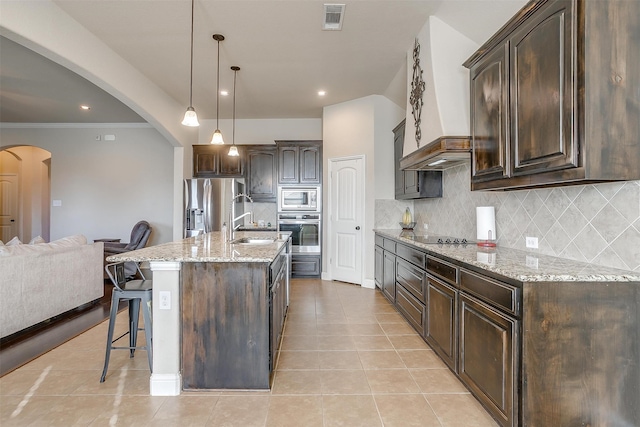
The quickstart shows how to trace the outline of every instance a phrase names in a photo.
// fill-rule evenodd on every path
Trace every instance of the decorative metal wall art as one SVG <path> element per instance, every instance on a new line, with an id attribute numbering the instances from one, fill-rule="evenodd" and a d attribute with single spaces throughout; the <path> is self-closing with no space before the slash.
<path id="1" fill-rule="evenodd" d="M 422 77 L 423 71 L 420 65 L 420 45 L 418 40 L 416 37 L 413 52 L 413 75 L 411 85 L 410 102 L 415 124 L 415 137 L 418 149 L 420 147 L 421 133 L 421 114 L 423 103 L 423 96 L 425 89 L 425 83 Z"/>

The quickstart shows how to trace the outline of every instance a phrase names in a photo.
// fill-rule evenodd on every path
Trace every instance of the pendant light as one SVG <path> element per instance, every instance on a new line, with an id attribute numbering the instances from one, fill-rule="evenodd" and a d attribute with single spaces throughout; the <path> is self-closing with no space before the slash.
<path id="1" fill-rule="evenodd" d="M 241 68 L 237 66 L 232 66 L 230 69 L 234 71 L 233 94 L 233 105 L 232 128 L 232 145 L 229 150 L 228 155 L 231 156 L 239 156 L 238 150 L 235 144 L 235 126 L 236 104 L 236 82 L 237 72 Z"/>
<path id="2" fill-rule="evenodd" d="M 211 144 L 219 145 L 223 145 L 224 143 L 223 137 L 221 132 L 219 129 L 219 100 L 220 90 L 219 86 L 220 74 L 220 41 L 226 40 L 224 36 L 220 34 L 214 34 L 212 38 L 218 42 L 217 65 L 217 79 L 216 102 L 217 107 L 216 116 L 216 129 L 212 135 Z"/>
<path id="3" fill-rule="evenodd" d="M 193 67 L 193 44 L 194 22 L 194 4 L 195 0 L 192 0 L 191 21 L 191 48 L 190 81 L 190 85 L 189 106 L 186 111 L 182 123 L 183 125 L 191 127 L 195 127 L 199 126 L 197 115 L 192 105 Z"/>

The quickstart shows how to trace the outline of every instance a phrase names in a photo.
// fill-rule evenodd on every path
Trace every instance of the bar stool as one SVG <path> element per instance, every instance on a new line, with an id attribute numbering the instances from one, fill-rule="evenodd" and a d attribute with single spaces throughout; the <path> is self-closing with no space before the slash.
<path id="1" fill-rule="evenodd" d="M 104 367 L 100 382 L 104 382 L 108 368 L 111 349 L 126 349 L 130 351 L 130 357 L 132 358 L 136 349 L 146 349 L 150 370 L 152 370 L 152 324 L 151 315 L 152 293 L 152 280 L 146 280 L 139 267 L 139 263 L 135 263 L 138 272 L 143 280 L 125 280 L 125 262 L 106 264 L 105 270 L 115 287 L 112 292 L 112 298 Z M 115 324 L 119 306 L 121 300 L 128 301 L 129 330 L 117 338 L 113 339 Z M 136 346 L 138 330 L 145 330 L 146 346 Z M 115 347 L 114 343 L 129 334 L 129 346 Z M 138 322 L 141 302 L 144 322 L 144 328 L 138 328 Z"/>

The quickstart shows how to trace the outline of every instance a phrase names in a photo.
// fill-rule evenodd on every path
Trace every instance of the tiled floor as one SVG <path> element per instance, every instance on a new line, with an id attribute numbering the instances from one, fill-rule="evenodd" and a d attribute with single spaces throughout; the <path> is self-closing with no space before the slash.
<path id="1" fill-rule="evenodd" d="M 99 383 L 104 355 L 105 322 L 0 379 L 0 422 L 1 426 L 242 426 L 350 427 L 395 426 L 496 426 L 491 418 L 379 292 L 344 283 L 308 279 L 292 281 L 292 295 L 280 357 L 272 390 L 268 392 L 231 392 L 185 393 L 177 397 L 149 397 L 149 371 L 144 351 L 131 360 L 125 351 L 113 351 L 106 383 Z M 125 313 L 119 315 L 119 327 L 126 328 Z"/>

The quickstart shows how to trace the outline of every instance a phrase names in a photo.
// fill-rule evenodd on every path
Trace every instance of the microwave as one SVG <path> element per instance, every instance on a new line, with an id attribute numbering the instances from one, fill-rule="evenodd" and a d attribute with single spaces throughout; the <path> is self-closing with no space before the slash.
<path id="1" fill-rule="evenodd" d="M 309 187 L 305 188 L 299 187 L 278 187 L 278 211 L 282 212 L 293 211 L 307 211 L 320 212 L 321 201 L 320 187 Z"/>

